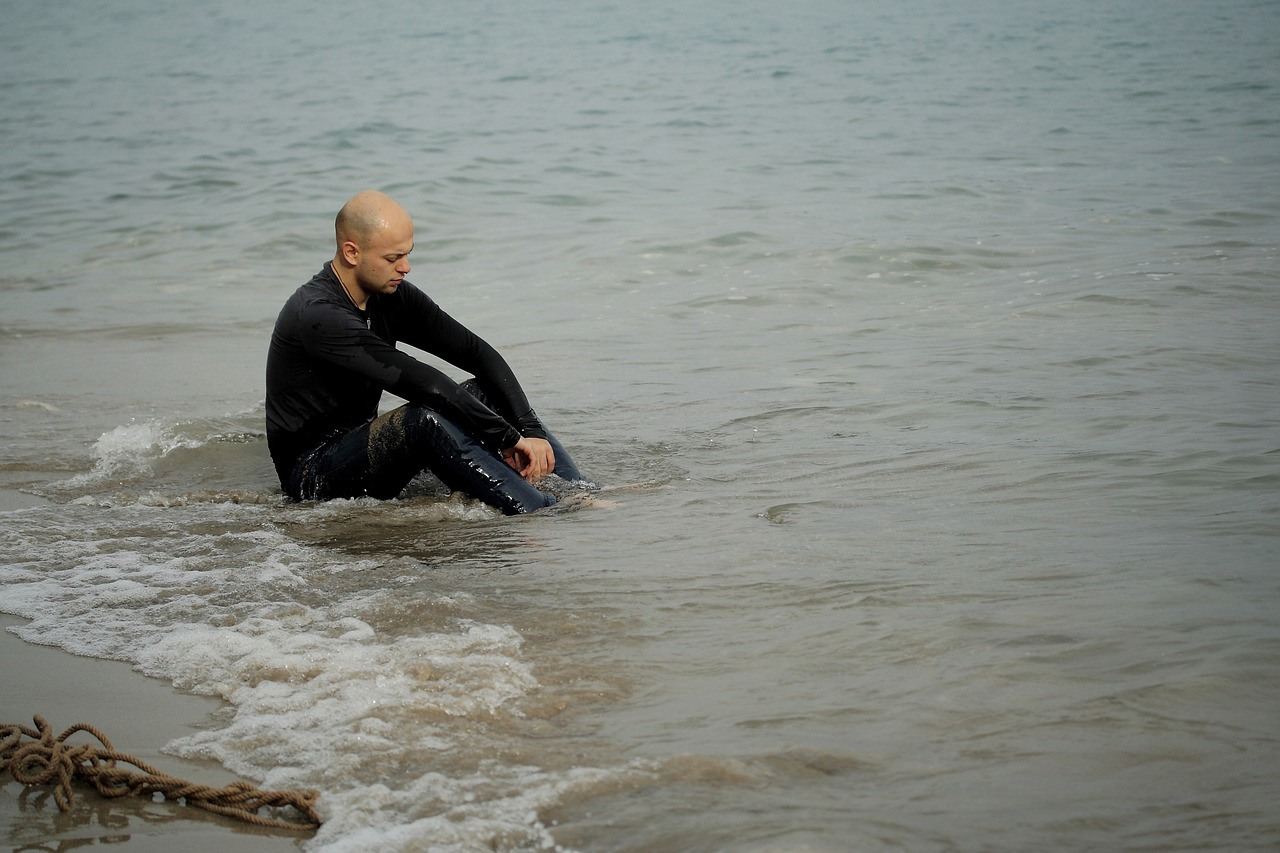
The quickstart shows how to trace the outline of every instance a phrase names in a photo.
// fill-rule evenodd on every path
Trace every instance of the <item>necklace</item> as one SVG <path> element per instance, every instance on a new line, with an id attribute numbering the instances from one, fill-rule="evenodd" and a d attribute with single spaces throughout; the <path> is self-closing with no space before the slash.
<path id="1" fill-rule="evenodd" d="M 345 282 L 339 274 L 336 268 L 331 264 L 331 271 L 339 283 L 349 300 L 356 309 L 363 317 L 367 328 L 371 328 L 371 319 L 367 314 L 365 310 L 361 308 L 351 294 Z"/>
<path id="2" fill-rule="evenodd" d="M 331 270 L 337 279 L 345 294 L 357 310 L 362 310 L 356 300 L 352 296 L 348 287 L 343 279 L 339 274 L 336 267 L 331 264 Z"/>

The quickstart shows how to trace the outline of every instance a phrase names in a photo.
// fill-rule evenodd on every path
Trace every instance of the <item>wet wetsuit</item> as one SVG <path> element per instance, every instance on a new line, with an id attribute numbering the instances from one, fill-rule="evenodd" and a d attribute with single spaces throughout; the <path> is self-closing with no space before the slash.
<path id="1" fill-rule="evenodd" d="M 419 471 L 429 467 L 448 487 L 466 492 L 512 514 L 552 504 L 556 499 L 533 488 L 502 460 L 499 452 L 514 445 L 522 435 L 551 440 L 557 463 L 555 473 L 566 479 L 582 479 L 568 456 L 541 424 L 509 366 L 497 351 L 439 308 L 426 294 L 405 280 L 392 294 L 372 294 L 361 312 L 349 298 L 329 264 L 292 295 L 279 314 L 271 340 L 266 369 L 266 416 L 268 445 L 283 490 L 296 500 L 367 496 L 394 498 Z M 395 348 L 397 340 L 430 353 L 476 376 L 476 381 L 461 386 L 440 371 Z M 377 418 L 377 408 L 384 389 L 410 403 Z"/>

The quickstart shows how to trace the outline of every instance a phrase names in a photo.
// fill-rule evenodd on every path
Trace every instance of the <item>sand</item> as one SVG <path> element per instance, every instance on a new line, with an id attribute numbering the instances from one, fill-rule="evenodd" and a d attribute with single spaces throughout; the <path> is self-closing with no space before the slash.
<path id="1" fill-rule="evenodd" d="M 181 693 L 165 682 L 142 675 L 125 663 L 73 656 L 61 650 L 28 644 L 7 630 L 25 621 L 0 613 L 0 656 L 4 684 L 0 692 L 0 723 L 19 723 L 31 726 L 34 714 L 44 715 L 57 733 L 78 722 L 91 723 L 104 733 L 118 750 L 154 765 L 159 770 L 189 781 L 222 786 L 238 778 L 216 764 L 183 760 L 160 752 L 168 741 L 216 725 L 214 714 L 223 704 L 218 700 Z M 222 853 L 245 851 L 298 851 L 311 833 L 261 829 L 175 803 L 133 797 L 105 800 L 91 787 L 77 784 L 75 806 L 67 813 L 59 812 L 50 789 L 21 786 L 6 773 L 0 780 L 0 849 L 67 849 L 96 844 L 129 851 L 218 850 Z"/>

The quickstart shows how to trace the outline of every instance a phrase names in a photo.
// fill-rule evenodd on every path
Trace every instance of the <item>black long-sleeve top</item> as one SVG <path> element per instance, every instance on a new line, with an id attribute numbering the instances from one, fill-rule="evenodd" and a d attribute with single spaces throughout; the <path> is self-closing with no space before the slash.
<path id="1" fill-rule="evenodd" d="M 547 437 L 509 365 L 493 347 L 441 310 L 431 298 L 406 280 L 392 294 L 372 294 L 361 312 L 350 299 L 328 264 L 290 297 L 279 314 L 270 343 L 266 371 L 266 424 L 269 450 L 282 484 L 286 486 L 298 458 L 337 432 L 351 430 L 376 416 L 379 399 L 384 390 L 411 402 L 431 407 L 492 449 L 511 448 L 522 436 Z M 440 371 L 395 348 L 398 340 L 445 360 L 479 379 L 497 412 L 489 408 Z"/>

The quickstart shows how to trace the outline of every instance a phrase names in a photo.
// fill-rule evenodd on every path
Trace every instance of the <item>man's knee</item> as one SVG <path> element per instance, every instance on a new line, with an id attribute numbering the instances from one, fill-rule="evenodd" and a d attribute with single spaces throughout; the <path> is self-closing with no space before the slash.
<path id="1" fill-rule="evenodd" d="M 466 493 L 498 508 L 507 515 L 529 512 L 556 503 L 555 498 L 524 482 L 501 457 L 434 410 L 419 404 L 407 404 L 381 416 L 371 424 L 369 438 L 369 459 L 375 480 L 395 475 L 411 477 L 422 469 L 429 470 L 449 488 Z"/>

